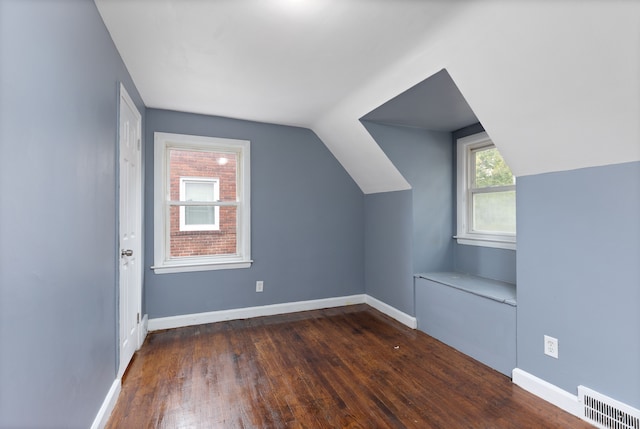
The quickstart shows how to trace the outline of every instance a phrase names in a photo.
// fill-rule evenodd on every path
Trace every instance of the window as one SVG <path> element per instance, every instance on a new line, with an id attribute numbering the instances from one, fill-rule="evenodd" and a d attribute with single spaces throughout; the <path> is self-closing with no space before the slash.
<path id="1" fill-rule="evenodd" d="M 219 206 L 180 206 L 180 231 L 206 231 L 219 230 Z M 180 201 L 189 201 L 212 202 L 219 200 L 219 180 L 214 178 L 186 177 L 180 177 Z"/>
<path id="2" fill-rule="evenodd" d="M 463 244 L 510 249 L 515 249 L 516 241 L 516 195 L 515 178 L 496 147 L 485 132 L 459 139 L 457 143 L 457 232 L 456 238 L 459 244 Z"/>
<path id="3" fill-rule="evenodd" d="M 161 133 L 155 133 L 154 172 L 154 264 L 153 268 L 156 273 L 165 273 L 237 268 L 246 268 L 251 265 L 250 248 L 250 141 Z"/>

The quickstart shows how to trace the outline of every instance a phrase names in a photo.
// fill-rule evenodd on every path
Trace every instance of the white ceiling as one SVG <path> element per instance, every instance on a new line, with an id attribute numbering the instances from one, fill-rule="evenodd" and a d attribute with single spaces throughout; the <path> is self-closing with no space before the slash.
<path id="1" fill-rule="evenodd" d="M 444 23 L 459 6 L 459 2 L 397 0 L 96 0 L 96 4 L 129 71 L 147 107 L 167 109 L 308 127 L 340 100 L 369 78 L 381 72 L 411 49 L 435 27 Z"/>
<path id="2" fill-rule="evenodd" d="M 366 194 L 405 189 L 410 187 L 359 121 L 370 112 L 390 113 L 396 118 L 416 103 L 399 103 L 397 95 L 409 96 L 444 68 L 458 90 L 501 151 L 516 176 L 521 176 L 640 160 L 640 0 L 558 0 L 551 2 L 536 0 L 318 0 L 95 0 L 101 15 L 147 107 L 169 109 L 312 128 Z"/>

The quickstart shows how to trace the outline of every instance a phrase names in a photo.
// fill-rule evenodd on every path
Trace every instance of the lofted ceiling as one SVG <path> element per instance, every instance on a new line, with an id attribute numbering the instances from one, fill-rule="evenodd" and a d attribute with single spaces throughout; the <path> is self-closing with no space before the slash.
<path id="1" fill-rule="evenodd" d="M 429 130 L 451 132 L 478 122 L 478 119 L 451 78 L 447 71 L 443 69 L 423 81 L 400 94 L 361 118 L 369 121 L 421 128 Z"/>
<path id="2" fill-rule="evenodd" d="M 632 0 L 558 0 L 554 2 L 488 0 L 94 0 L 99 11 L 147 107 L 190 112 L 312 128 L 365 193 L 409 189 L 409 185 L 360 123 L 364 119 L 450 131 L 471 120 L 481 122 L 517 176 L 527 175 L 640 160 L 640 2 Z"/>
<path id="3" fill-rule="evenodd" d="M 369 78 L 380 73 L 414 47 L 416 42 L 447 21 L 461 5 L 457 2 L 400 0 L 96 0 L 99 11 L 146 105 L 152 107 L 282 124 L 309 126 L 340 100 Z"/>

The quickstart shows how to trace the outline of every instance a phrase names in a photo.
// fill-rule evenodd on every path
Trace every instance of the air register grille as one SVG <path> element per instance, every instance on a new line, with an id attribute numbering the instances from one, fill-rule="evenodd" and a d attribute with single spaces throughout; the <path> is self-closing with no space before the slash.
<path id="1" fill-rule="evenodd" d="M 603 429 L 640 429 L 640 411 L 620 402 L 592 390 L 583 386 L 578 386 L 578 396 L 580 401 L 584 407 L 584 419 Z"/>

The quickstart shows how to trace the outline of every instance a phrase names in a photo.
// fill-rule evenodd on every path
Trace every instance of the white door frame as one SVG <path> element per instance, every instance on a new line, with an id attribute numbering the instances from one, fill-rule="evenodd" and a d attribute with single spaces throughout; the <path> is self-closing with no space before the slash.
<path id="1" fill-rule="evenodd" d="M 122 110 L 125 105 L 133 112 L 136 119 L 135 127 L 136 127 L 137 163 L 138 169 L 134 189 L 128 189 L 135 193 L 136 208 L 133 221 L 138 232 L 136 244 L 132 250 L 136 253 L 137 262 L 133 266 L 135 273 L 135 280 L 128 290 L 124 290 L 124 283 L 121 277 L 122 253 L 121 245 L 122 233 L 119 220 L 118 227 L 118 246 L 117 250 L 118 268 L 118 297 L 118 340 L 119 364 L 117 378 L 121 378 L 130 362 L 131 356 L 124 356 L 124 352 L 122 340 L 123 327 L 126 323 L 127 317 L 136 319 L 135 335 L 135 350 L 139 349 L 144 339 L 141 335 L 141 302 L 143 271 L 142 214 L 142 197 L 141 132 L 141 115 L 121 82 L 119 94 L 118 121 L 118 168 L 119 188 L 118 192 L 119 208 L 119 219 L 129 210 L 125 211 L 122 202 L 122 196 L 123 188 L 120 182 L 122 163 L 121 157 L 123 133 L 128 131 L 123 122 Z M 124 292 L 130 293 L 130 297 L 133 301 L 133 306 L 136 314 L 128 314 L 121 308 L 123 300 L 122 296 Z"/>

